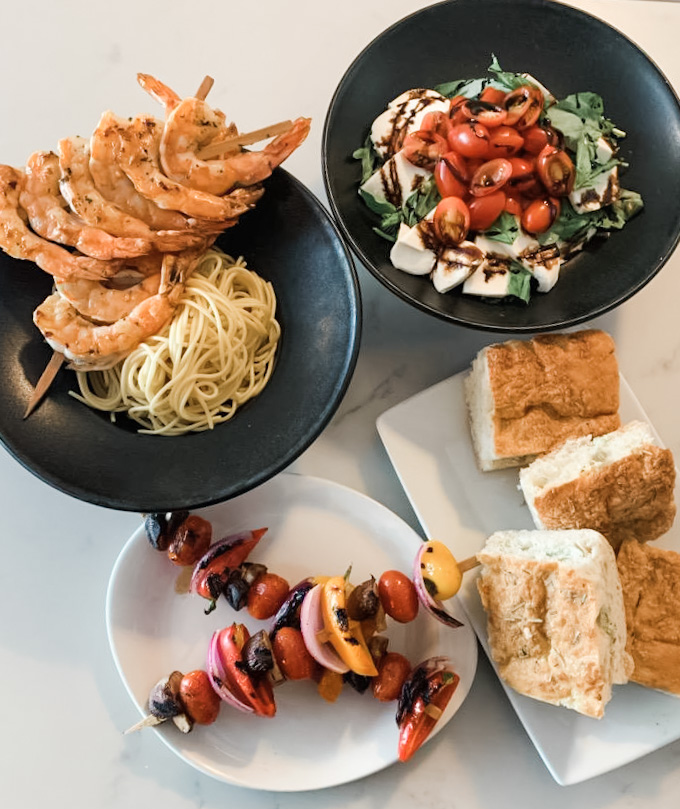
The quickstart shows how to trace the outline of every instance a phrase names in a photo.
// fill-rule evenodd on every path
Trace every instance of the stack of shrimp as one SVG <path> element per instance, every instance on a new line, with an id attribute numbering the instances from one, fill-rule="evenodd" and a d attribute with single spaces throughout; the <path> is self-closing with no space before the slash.
<path id="1" fill-rule="evenodd" d="M 54 278 L 55 291 L 34 311 L 34 322 L 53 349 L 70 361 L 70 367 L 82 370 L 101 370 L 113 366 L 146 339 L 160 331 L 172 318 L 186 281 L 202 255 L 222 231 L 236 224 L 240 216 L 253 208 L 263 193 L 262 181 L 306 139 L 311 120 L 300 117 L 259 152 L 226 145 L 223 154 L 206 160 L 198 156 L 207 145 L 232 140 L 239 134 L 220 111 L 209 106 L 202 96 L 182 98 L 151 75 L 138 74 L 138 81 L 165 109 L 164 121 L 145 114 L 129 119 L 105 111 L 89 141 L 81 137 L 66 137 L 59 142 L 57 150 L 32 153 L 23 169 L 0 165 L 0 248 L 14 258 L 30 260 Z"/>

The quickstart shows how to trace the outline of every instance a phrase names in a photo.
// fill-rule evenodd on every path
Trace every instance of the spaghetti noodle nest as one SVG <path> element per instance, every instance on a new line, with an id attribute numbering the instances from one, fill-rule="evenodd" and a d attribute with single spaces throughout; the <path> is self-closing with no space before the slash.
<path id="1" fill-rule="evenodd" d="M 232 418 L 238 407 L 261 392 L 270 379 L 281 328 L 276 319 L 276 298 L 271 284 L 248 269 L 243 258 L 235 259 L 212 247 L 202 258 L 188 281 L 173 319 L 163 331 L 142 343 L 120 363 L 106 371 L 77 372 L 80 395 L 73 393 L 91 407 L 113 413 L 123 411 L 142 427 L 138 432 L 167 435 L 207 430 Z"/>

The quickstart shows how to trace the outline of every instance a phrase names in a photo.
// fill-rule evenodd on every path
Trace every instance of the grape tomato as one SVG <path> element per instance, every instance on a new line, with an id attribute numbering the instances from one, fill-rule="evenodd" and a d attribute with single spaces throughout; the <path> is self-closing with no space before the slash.
<path id="1" fill-rule="evenodd" d="M 383 608 L 388 616 L 400 623 L 407 623 L 415 619 L 418 613 L 419 601 L 415 586 L 410 578 L 400 571 L 396 570 L 390 570 L 383 573 L 378 582 L 378 594 Z"/>
<path id="2" fill-rule="evenodd" d="M 483 164 L 477 169 L 472 177 L 470 184 L 470 193 L 477 197 L 486 196 L 502 188 L 511 177 L 513 170 L 511 163 L 507 159 L 501 158 L 496 158 Z"/>
<path id="3" fill-rule="evenodd" d="M 466 238 L 470 225 L 470 215 L 468 207 L 460 197 L 454 196 L 448 196 L 441 200 L 435 210 L 433 220 L 436 235 L 442 243 L 450 245 L 460 244 Z"/>

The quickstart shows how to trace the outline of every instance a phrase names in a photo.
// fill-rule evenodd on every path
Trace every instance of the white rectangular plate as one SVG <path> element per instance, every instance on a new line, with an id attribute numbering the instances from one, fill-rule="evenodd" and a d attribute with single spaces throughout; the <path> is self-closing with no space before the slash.
<path id="1" fill-rule="evenodd" d="M 478 469 L 472 446 L 464 398 L 462 373 L 443 381 L 388 410 L 377 419 L 377 429 L 393 465 L 428 539 L 437 539 L 447 544 L 459 561 L 476 553 L 495 530 L 535 528 L 520 490 L 517 468 L 483 473 Z M 575 784 L 621 766 L 680 738 L 680 698 L 631 683 L 617 687 L 601 721 L 530 699 L 505 687 L 506 693 L 531 740 L 557 783 L 564 785 Z M 488 656 L 486 618 L 476 588 L 474 570 L 466 575 L 459 597 L 481 643 Z M 621 378 L 621 416 L 623 424 L 634 419 L 650 422 L 627 383 Z M 671 531 L 654 545 L 680 551 L 680 527 L 677 522 Z"/>

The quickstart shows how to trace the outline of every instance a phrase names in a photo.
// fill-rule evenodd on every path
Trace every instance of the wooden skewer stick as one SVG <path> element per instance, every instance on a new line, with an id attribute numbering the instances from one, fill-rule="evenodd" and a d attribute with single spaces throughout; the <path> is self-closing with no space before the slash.
<path id="1" fill-rule="evenodd" d="M 210 76 L 206 75 L 198 89 L 194 97 L 200 100 L 204 100 L 208 94 L 214 83 L 214 79 Z"/>
<path id="2" fill-rule="evenodd" d="M 47 392 L 64 360 L 64 356 L 61 352 L 54 351 L 50 360 L 37 383 L 26 410 L 23 417 L 25 419 L 30 415 Z"/>
<path id="3" fill-rule="evenodd" d="M 476 556 L 472 556 L 465 559 L 458 563 L 458 567 L 461 573 L 464 573 L 480 565 L 480 563 Z"/>
<path id="4" fill-rule="evenodd" d="M 236 150 L 238 147 L 253 144 L 258 142 L 287 132 L 292 126 L 292 120 L 286 120 L 263 128 L 246 133 L 239 134 L 221 141 L 214 142 L 207 145 L 197 154 L 198 158 L 203 160 L 215 157 L 223 153 Z"/>

